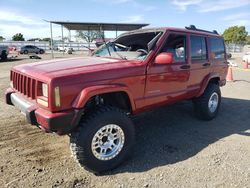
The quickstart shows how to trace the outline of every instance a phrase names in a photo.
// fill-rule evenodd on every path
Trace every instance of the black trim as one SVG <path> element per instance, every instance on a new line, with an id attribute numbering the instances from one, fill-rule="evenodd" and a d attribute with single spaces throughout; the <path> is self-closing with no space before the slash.
<path id="1" fill-rule="evenodd" d="M 196 25 L 192 25 L 184 27 L 189 30 L 198 31 L 207 33 L 219 35 L 217 31 L 216 30 L 210 31 L 205 30 L 201 29 L 198 29 L 194 26 Z"/>
<path id="2" fill-rule="evenodd" d="M 6 104 L 10 105 L 14 105 L 13 104 L 11 101 L 11 97 L 10 97 L 12 93 L 11 91 L 10 93 L 6 93 L 5 96 L 5 100 Z"/>
<path id="3" fill-rule="evenodd" d="M 26 119 L 29 124 L 34 125 L 38 125 L 35 114 L 35 110 L 31 110 L 33 111 L 28 112 L 30 111 L 26 111 Z"/>
<path id="4" fill-rule="evenodd" d="M 71 133 L 77 126 L 79 123 L 83 113 L 83 109 L 79 109 L 81 110 L 75 110 L 68 114 L 64 116 L 62 116 L 55 118 L 46 119 L 46 121 L 48 124 L 49 130 L 46 130 L 50 132 L 55 132 L 60 135 L 63 135 Z"/>

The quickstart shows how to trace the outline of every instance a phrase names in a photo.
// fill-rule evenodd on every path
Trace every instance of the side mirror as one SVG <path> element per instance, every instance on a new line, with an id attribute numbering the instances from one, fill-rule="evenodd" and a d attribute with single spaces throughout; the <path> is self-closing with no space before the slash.
<path id="1" fill-rule="evenodd" d="M 225 54 L 227 55 L 227 59 L 231 59 L 232 58 L 232 54 L 230 53 Z"/>
<path id="2" fill-rule="evenodd" d="M 172 64 L 173 62 L 173 55 L 172 53 L 168 53 L 165 52 L 158 54 L 155 59 L 155 63 L 158 64 Z"/>

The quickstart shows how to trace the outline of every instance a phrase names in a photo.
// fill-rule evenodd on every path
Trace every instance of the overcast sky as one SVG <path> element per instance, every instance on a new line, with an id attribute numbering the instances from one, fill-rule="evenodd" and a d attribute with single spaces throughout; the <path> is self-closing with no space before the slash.
<path id="1" fill-rule="evenodd" d="M 43 19 L 50 20 L 67 21 L 98 22 L 148 23 L 152 26 L 165 26 L 184 27 L 188 25 L 193 24 L 202 29 L 213 30 L 215 29 L 221 33 L 229 26 L 236 25 L 241 25 L 246 26 L 247 31 L 250 32 L 250 0 L 171 0 L 115 0 L 73 0 L 69 1 L 57 0 L 0 0 L 0 36 L 10 39 L 15 33 L 20 32 L 24 34 L 25 39 L 36 37 L 50 37 L 49 24 L 41 20 Z M 57 37 L 61 34 L 60 28 L 55 26 L 54 29 L 54 36 Z"/>

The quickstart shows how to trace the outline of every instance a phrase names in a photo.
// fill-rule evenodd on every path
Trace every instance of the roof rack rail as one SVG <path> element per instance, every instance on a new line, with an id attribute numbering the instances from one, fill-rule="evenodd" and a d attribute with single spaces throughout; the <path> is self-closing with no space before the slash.
<path id="1" fill-rule="evenodd" d="M 213 34 L 219 35 L 219 34 L 216 30 L 210 31 L 199 29 L 197 29 L 195 25 L 192 25 L 184 27 L 189 30 L 199 31 Z"/>

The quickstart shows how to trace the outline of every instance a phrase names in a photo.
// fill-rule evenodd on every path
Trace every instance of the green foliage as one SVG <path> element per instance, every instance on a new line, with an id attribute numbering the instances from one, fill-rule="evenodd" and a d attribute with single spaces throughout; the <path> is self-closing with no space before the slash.
<path id="1" fill-rule="evenodd" d="M 49 37 L 47 38 L 41 38 L 43 39 L 39 38 L 33 38 L 26 40 L 29 41 L 39 41 L 50 42 L 51 39 Z"/>
<path id="2" fill-rule="evenodd" d="M 25 40 L 23 36 L 23 34 L 19 33 L 18 33 L 16 34 L 12 37 L 13 42 L 14 41 L 24 41 Z"/>
<path id="3" fill-rule="evenodd" d="M 32 38 L 28 40 L 26 41 L 41 41 L 41 39 L 39 38 Z"/>
<path id="4" fill-rule="evenodd" d="M 77 37 L 81 38 L 85 40 L 86 40 L 86 42 L 90 43 L 94 41 L 94 40 L 98 38 L 102 38 L 103 35 L 104 37 L 104 32 L 97 31 L 93 30 L 89 31 L 76 31 L 76 33 Z"/>
<path id="5" fill-rule="evenodd" d="M 2 41 L 6 39 L 2 36 L 0 36 L 0 41 Z"/>
<path id="6" fill-rule="evenodd" d="M 249 34 L 246 38 L 246 42 L 249 46 L 250 44 L 250 36 Z"/>
<path id="7" fill-rule="evenodd" d="M 245 28 L 245 26 L 233 26 L 228 28 L 227 28 L 222 35 L 224 38 L 226 43 L 236 43 L 241 44 L 246 42 L 246 38 L 248 34 L 248 33 Z"/>
<path id="8" fill-rule="evenodd" d="M 45 41 L 50 42 L 52 40 L 48 37 L 46 38 L 41 39 L 41 41 Z"/>

